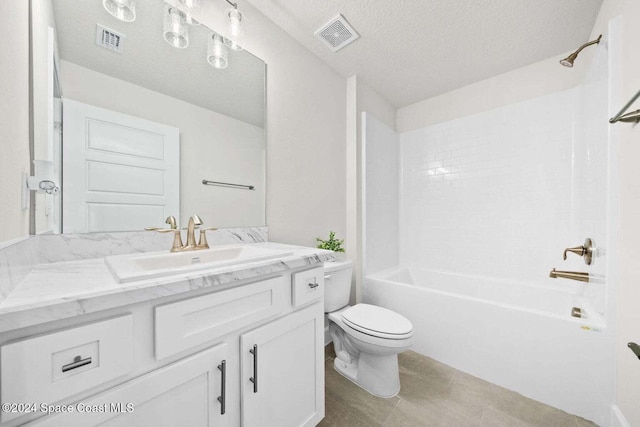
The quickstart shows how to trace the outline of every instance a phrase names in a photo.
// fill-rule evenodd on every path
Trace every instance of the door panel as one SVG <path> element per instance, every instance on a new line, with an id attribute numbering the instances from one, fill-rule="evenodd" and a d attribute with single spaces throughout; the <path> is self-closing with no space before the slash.
<path id="1" fill-rule="evenodd" d="M 63 232 L 131 231 L 162 224 L 166 216 L 179 216 L 179 166 L 180 158 L 179 129 L 161 124 L 70 100 L 64 100 L 63 181 Z"/>
<path id="2" fill-rule="evenodd" d="M 322 304 L 314 304 L 306 308 L 242 335 L 241 344 L 242 373 L 241 377 L 242 399 L 242 426 L 283 427 L 314 426 L 324 417 L 323 317 Z"/>

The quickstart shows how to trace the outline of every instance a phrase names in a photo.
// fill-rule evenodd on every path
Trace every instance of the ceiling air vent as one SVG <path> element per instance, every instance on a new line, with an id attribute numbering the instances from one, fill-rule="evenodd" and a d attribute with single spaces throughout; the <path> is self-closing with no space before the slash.
<path id="1" fill-rule="evenodd" d="M 338 14 L 322 27 L 315 32 L 314 35 L 319 38 L 334 52 L 336 52 L 354 41 L 360 37 L 358 33 L 353 28 L 341 14 Z"/>
<path id="2" fill-rule="evenodd" d="M 106 49 L 114 51 L 118 53 L 122 53 L 125 36 L 105 27 L 98 24 L 97 25 L 96 44 Z"/>

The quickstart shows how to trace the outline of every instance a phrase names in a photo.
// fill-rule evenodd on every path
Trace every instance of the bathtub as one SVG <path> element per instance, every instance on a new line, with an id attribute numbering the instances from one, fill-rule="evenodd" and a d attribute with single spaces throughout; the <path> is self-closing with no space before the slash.
<path id="1" fill-rule="evenodd" d="M 610 425 L 610 403 L 607 398 L 612 393 L 610 380 L 615 374 L 613 363 L 615 336 L 600 314 L 593 310 L 588 301 L 572 292 L 549 285 L 531 285 L 496 279 L 425 270 L 411 271 L 403 266 L 365 276 L 363 301 L 397 311 L 411 320 L 415 327 L 413 350 L 460 370 L 544 403 L 591 420 L 600 425 Z M 587 318 L 571 317 L 571 307 L 580 307 Z"/>

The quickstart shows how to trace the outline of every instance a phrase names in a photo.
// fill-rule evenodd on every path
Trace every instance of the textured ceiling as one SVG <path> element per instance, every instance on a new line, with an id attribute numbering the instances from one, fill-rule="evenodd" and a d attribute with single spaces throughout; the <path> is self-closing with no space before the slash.
<path id="1" fill-rule="evenodd" d="M 261 60 L 245 51 L 229 53 L 229 66 L 223 70 L 214 69 L 206 60 L 207 38 L 211 31 L 204 26 L 189 27 L 189 46 L 183 50 L 170 47 L 163 39 L 163 15 L 165 3 L 161 0 L 137 0 L 137 19 L 131 23 L 120 22 L 103 9 L 101 1 L 53 0 L 56 23 L 60 57 L 65 60 L 135 84 L 264 128 L 265 84 L 265 65 Z M 96 27 L 98 23 L 126 36 L 123 54 L 117 54 L 96 45 Z"/>
<path id="2" fill-rule="evenodd" d="M 398 108 L 573 50 L 587 41 L 603 0 L 321 0 L 247 0 L 255 7 L 345 77 L 356 75 Z M 332 53 L 312 33 L 338 13 L 343 14 L 360 35 L 360 39 L 336 53 Z"/>

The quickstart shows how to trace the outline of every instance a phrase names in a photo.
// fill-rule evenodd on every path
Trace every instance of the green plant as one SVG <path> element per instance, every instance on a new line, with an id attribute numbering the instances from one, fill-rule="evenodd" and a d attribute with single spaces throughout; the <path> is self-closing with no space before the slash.
<path id="1" fill-rule="evenodd" d="M 329 240 L 324 240 L 320 238 L 316 238 L 316 241 L 319 242 L 317 248 L 334 251 L 335 252 L 346 252 L 342 246 L 345 240 L 335 239 L 335 232 L 329 231 Z"/>

